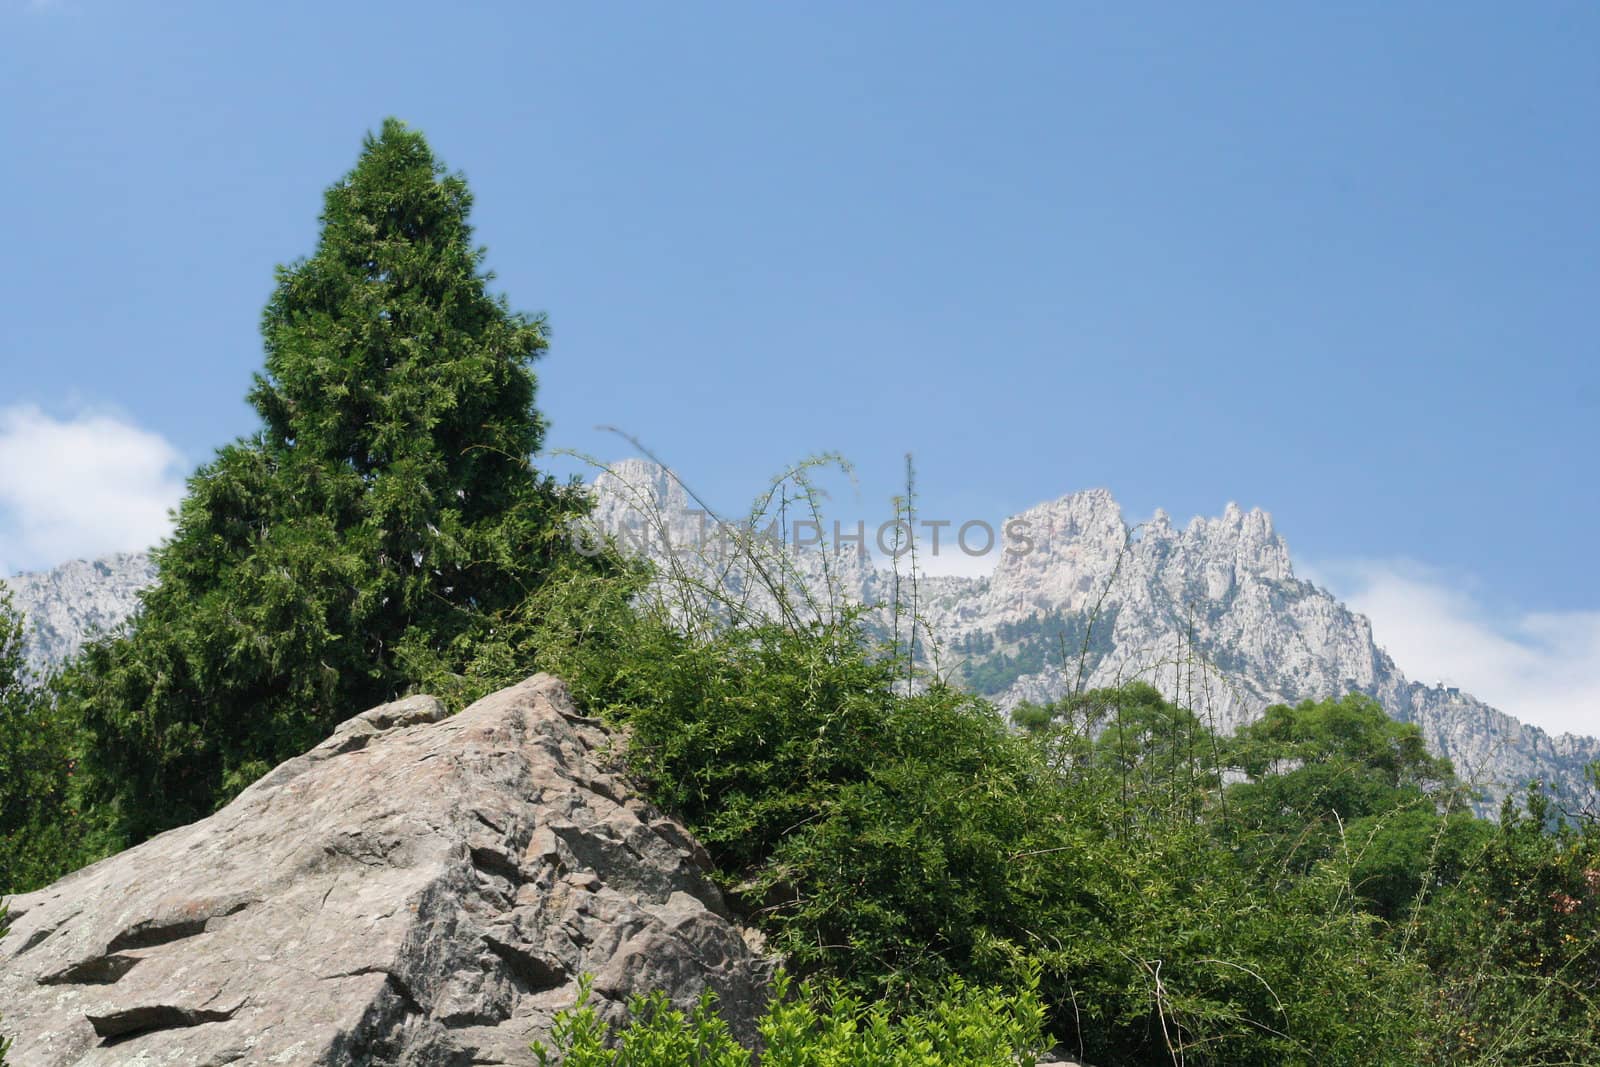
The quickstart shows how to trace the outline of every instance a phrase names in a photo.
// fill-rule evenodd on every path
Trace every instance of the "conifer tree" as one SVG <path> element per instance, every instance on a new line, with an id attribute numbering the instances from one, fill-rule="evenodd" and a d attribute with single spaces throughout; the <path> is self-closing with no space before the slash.
<path id="1" fill-rule="evenodd" d="M 208 813 L 274 764 L 319 740 L 343 717 L 421 686 L 459 700 L 531 667 L 526 599 L 560 567 L 588 565 L 567 549 L 566 525 L 585 505 L 578 487 L 558 484 L 529 466 L 544 437 L 530 364 L 547 346 L 543 319 L 513 312 L 493 294 L 467 220 L 472 198 L 461 175 L 446 173 L 421 135 L 393 118 L 366 139 L 356 168 L 326 192 L 319 243 L 311 257 L 280 269 L 263 320 L 266 362 L 248 397 L 263 422 L 257 434 L 224 447 L 190 479 L 173 536 L 155 552 L 160 576 L 125 635 L 92 648 L 63 684 L 87 731 L 87 796 L 127 843 Z"/>
<path id="2" fill-rule="evenodd" d="M 0 896 L 36 889 L 71 869 L 80 859 L 81 832 L 69 799 L 75 743 L 71 721 L 29 673 L 24 656 L 24 621 L 5 586 L 0 584 Z"/>

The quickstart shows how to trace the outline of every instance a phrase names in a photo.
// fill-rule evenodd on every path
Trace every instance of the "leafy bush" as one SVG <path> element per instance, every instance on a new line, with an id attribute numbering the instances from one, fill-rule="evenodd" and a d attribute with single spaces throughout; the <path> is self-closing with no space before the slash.
<path id="1" fill-rule="evenodd" d="M 1043 1012 L 1033 988 L 1026 984 L 1015 994 L 970 987 L 956 978 L 947 983 L 927 1009 L 896 1017 L 881 1002 L 870 1005 L 835 988 L 808 987 L 792 998 L 788 979 L 780 975 L 773 997 L 758 1025 L 762 1067 L 1010 1067 L 1032 1063 L 1041 1049 Z M 575 1009 L 557 1014 L 552 1035 L 553 1049 L 535 1048 L 542 1064 L 562 1063 L 567 1067 L 755 1067 L 757 1056 L 736 1042 L 708 992 L 688 1014 L 673 1008 L 662 991 L 631 1001 L 628 1022 L 618 1031 L 601 1021 L 590 1001 L 586 981 Z"/>
<path id="2" fill-rule="evenodd" d="M 1600 971 L 1600 826 L 1568 820 L 1557 821 L 1549 800 L 1539 789 L 1531 789 L 1520 807 L 1508 800 L 1480 855 L 1459 880 L 1442 888 L 1418 918 L 1417 933 L 1437 980 L 1430 1012 L 1434 1025 L 1431 1064 L 1600 1063 L 1600 997 L 1595 988 Z"/>
<path id="3" fill-rule="evenodd" d="M 1263 884 L 1216 820 L 1215 742 L 1195 718 L 1146 687 L 1092 696 L 1081 709 L 1032 735 L 1015 735 L 986 701 L 939 685 L 907 694 L 902 659 L 868 646 L 852 621 L 733 627 L 695 641 L 655 618 L 627 614 L 624 601 L 585 594 L 567 628 L 574 640 L 543 639 L 547 666 L 570 679 L 588 706 L 626 728 L 631 765 L 657 801 L 681 816 L 711 852 L 726 889 L 802 977 L 839 981 L 844 993 L 895 1011 L 916 1012 L 951 978 L 1003 989 L 1037 964 L 1040 999 L 1055 1034 L 1090 1061 L 1274 1064 L 1321 1056 L 1345 1063 L 1394 1063 L 1410 1057 L 1418 972 L 1390 949 L 1375 918 L 1356 907 L 1347 868 L 1315 864 L 1289 887 Z M 620 625 L 627 637 L 579 641 Z M 1085 728 L 1084 717 L 1121 725 Z"/>

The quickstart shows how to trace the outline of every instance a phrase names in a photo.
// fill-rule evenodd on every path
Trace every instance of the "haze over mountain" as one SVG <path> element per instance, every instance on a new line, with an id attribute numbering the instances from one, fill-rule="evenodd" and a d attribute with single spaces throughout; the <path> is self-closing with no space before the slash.
<path id="1" fill-rule="evenodd" d="M 1109 492 L 1095 488 L 1038 505 L 1008 519 L 1006 546 L 1028 550 L 998 552 L 992 572 L 982 577 L 923 576 L 915 583 L 919 614 L 926 624 L 924 662 L 1009 710 L 1022 702 L 1046 702 L 1079 690 L 1139 679 L 1150 682 L 1226 732 L 1255 717 L 1268 705 L 1358 692 L 1375 697 L 1394 718 L 1418 724 L 1431 750 L 1451 758 L 1462 777 L 1482 789 L 1488 809 L 1530 780 L 1542 779 L 1570 803 L 1592 798 L 1583 770 L 1600 756 L 1600 740 L 1532 727 L 1456 688 L 1413 681 L 1374 640 L 1370 622 L 1318 586 L 1296 576 L 1289 549 L 1265 511 L 1228 505 L 1221 515 L 1177 527 L 1163 511 L 1135 528 Z M 701 582 L 718 584 L 761 613 L 776 608 L 746 563 L 719 548 L 718 532 L 664 467 L 642 460 L 625 460 L 596 478 L 596 525 L 628 546 Z M 112 627 L 136 607 L 135 592 L 154 577 L 148 558 L 134 553 L 17 577 L 9 582 L 30 619 L 29 662 L 41 671 L 75 653 L 88 632 Z M 793 593 L 804 610 L 827 611 L 843 600 L 877 606 L 909 593 L 908 574 L 849 545 L 844 552 L 789 547 L 784 550 L 796 579 Z"/>

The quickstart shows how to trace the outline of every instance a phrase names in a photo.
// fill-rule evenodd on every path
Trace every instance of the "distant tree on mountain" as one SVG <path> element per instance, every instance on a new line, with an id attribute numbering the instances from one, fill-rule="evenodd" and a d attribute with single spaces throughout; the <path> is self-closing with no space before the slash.
<path id="1" fill-rule="evenodd" d="M 472 198 L 461 175 L 447 173 L 420 133 L 390 119 L 366 140 L 356 168 L 326 192 L 319 245 L 311 257 L 280 269 L 262 324 L 267 362 L 248 397 L 263 423 L 254 435 L 225 446 L 190 479 L 173 536 L 154 553 L 160 576 L 125 635 L 91 648 L 60 687 L 87 731 L 85 796 L 128 842 L 209 813 L 273 765 L 322 738 L 342 717 L 420 686 L 458 702 L 529 670 L 533 625 L 524 604 L 558 569 L 592 566 L 567 548 L 566 524 L 587 506 L 580 488 L 537 473 L 529 463 L 544 438 L 530 363 L 547 348 L 544 319 L 514 312 L 495 294 L 467 220 Z"/>

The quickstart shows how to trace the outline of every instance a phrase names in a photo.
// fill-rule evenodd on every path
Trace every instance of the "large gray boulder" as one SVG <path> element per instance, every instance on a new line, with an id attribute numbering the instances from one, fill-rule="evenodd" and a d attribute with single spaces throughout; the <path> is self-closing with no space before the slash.
<path id="1" fill-rule="evenodd" d="M 12 901 L 13 929 L 0 945 L 0 1028 L 17 1036 L 12 1060 L 20 1067 L 65 1065 L 378 1064 L 410 1065 L 529 1064 L 556 1011 L 575 1002 L 579 977 L 592 974 L 596 1006 L 615 1018 L 628 995 L 663 987 L 685 1006 L 709 987 L 745 1034 L 762 1005 L 770 968 L 755 937 L 736 925 L 704 870 L 705 854 L 683 829 L 634 794 L 614 763 L 611 738 L 596 722 L 578 715 L 562 682 L 541 674 L 449 717 L 432 697 L 414 697 L 358 715 L 315 749 L 280 766 L 221 811 Z"/>

